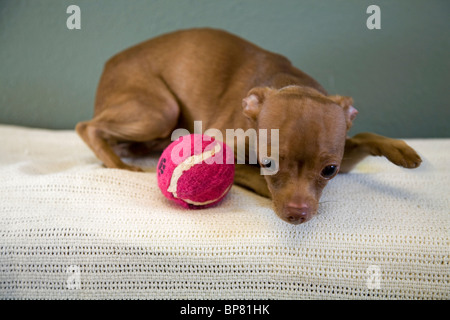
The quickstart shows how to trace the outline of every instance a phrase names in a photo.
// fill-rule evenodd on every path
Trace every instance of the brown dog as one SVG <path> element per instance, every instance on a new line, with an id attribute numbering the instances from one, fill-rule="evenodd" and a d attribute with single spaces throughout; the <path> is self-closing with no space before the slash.
<path id="1" fill-rule="evenodd" d="M 346 135 L 357 112 L 350 97 L 331 96 L 312 78 L 293 66 L 285 57 L 264 50 L 242 39 L 223 31 L 208 29 L 194 29 L 167 34 L 137 45 L 118 54 L 107 62 L 98 87 L 94 119 L 77 124 L 76 129 L 80 136 L 107 167 L 139 171 L 140 169 L 123 163 L 120 157 L 162 150 L 169 144 L 172 131 L 177 128 L 184 128 L 193 133 L 193 121 L 202 121 L 203 129 L 214 128 L 222 131 L 225 137 L 225 129 L 279 129 L 279 153 L 276 174 L 262 176 L 257 165 L 237 165 L 235 182 L 264 196 L 272 198 L 277 215 L 286 221 L 295 224 L 307 221 L 317 212 L 319 200 L 324 186 L 339 172 L 348 172 L 367 155 L 384 156 L 395 164 L 407 168 L 417 168 L 422 161 L 415 151 L 402 141 L 368 133 L 362 133 L 348 139 Z M 274 158 L 257 159 L 262 166 L 273 165 Z"/>

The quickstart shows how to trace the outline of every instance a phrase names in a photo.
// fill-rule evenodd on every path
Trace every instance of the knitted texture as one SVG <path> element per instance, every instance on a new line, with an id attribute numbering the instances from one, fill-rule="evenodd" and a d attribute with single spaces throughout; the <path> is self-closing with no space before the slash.
<path id="1" fill-rule="evenodd" d="M 165 196 L 184 207 L 189 208 L 205 208 L 213 206 L 217 204 L 227 195 L 233 182 L 234 176 L 234 154 L 232 149 L 222 142 L 213 139 L 209 137 L 198 134 L 194 134 L 181 137 L 169 145 L 164 151 L 161 156 L 157 166 L 157 173 L 158 185 Z"/>
<path id="2" fill-rule="evenodd" d="M 285 223 L 274 214 L 271 201 L 235 185 L 219 206 L 202 210 L 187 210 L 166 199 L 158 189 L 156 172 L 158 156 L 133 161 L 147 168 L 147 173 L 128 172 L 124 170 L 106 169 L 73 131 L 50 131 L 3 125 L 0 131 L 0 298 L 99 299 L 131 298 L 144 299 L 449 299 L 449 182 L 450 139 L 407 140 L 425 160 L 419 169 L 409 170 L 398 167 L 381 158 L 367 158 L 352 173 L 336 176 L 324 190 L 317 216 L 307 223 L 296 226 Z"/>

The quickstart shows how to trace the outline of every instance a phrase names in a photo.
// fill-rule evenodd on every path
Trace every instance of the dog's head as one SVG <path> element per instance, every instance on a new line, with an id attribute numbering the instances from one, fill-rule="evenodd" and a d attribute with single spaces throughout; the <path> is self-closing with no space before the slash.
<path id="1" fill-rule="evenodd" d="M 267 137 L 267 147 L 264 141 L 258 141 L 258 161 L 265 171 L 265 178 L 271 193 L 276 213 L 281 218 L 290 223 L 297 224 L 305 222 L 312 218 L 316 213 L 323 188 L 338 172 L 343 157 L 346 135 L 358 111 L 352 107 L 353 100 L 349 97 L 337 96 L 327 96 L 313 89 L 299 86 L 289 86 L 278 90 L 265 87 L 253 88 L 243 100 L 243 113 L 251 122 L 255 129 L 266 129 L 268 133 L 273 129 L 278 129 L 278 141 L 269 133 Z M 268 148 L 261 153 L 261 148 Z M 269 156 L 260 156 L 265 154 Z"/>

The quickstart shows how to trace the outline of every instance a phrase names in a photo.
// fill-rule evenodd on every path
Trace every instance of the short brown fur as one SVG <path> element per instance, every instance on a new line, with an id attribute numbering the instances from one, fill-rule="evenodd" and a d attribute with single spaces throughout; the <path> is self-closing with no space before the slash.
<path id="1" fill-rule="evenodd" d="M 106 167 L 142 171 L 137 167 L 127 165 L 121 160 L 121 156 L 141 155 L 153 151 L 161 151 L 169 144 L 172 130 L 183 127 L 193 133 L 193 121 L 202 121 L 203 129 L 214 128 L 221 130 L 225 138 L 225 129 L 279 129 L 279 170 L 277 174 L 262 176 L 257 165 L 237 165 L 235 182 L 273 200 L 275 211 L 279 217 L 290 223 L 296 224 L 308 221 L 316 214 L 323 188 L 334 175 L 333 166 L 340 172 L 347 172 L 368 155 L 384 156 L 395 164 L 408 168 L 420 166 L 421 160 L 417 153 L 404 142 L 370 133 L 361 133 L 349 139 L 346 135 L 357 113 L 350 97 L 328 95 L 324 88 L 315 80 L 292 65 L 285 57 L 265 50 L 238 37 L 223 31 L 211 29 L 192 29 L 167 34 L 139 44 L 116 55 L 106 63 L 98 88 L 93 120 L 77 123 L 76 131 Z M 323 176 L 324 172 L 333 174 L 327 178 Z"/>

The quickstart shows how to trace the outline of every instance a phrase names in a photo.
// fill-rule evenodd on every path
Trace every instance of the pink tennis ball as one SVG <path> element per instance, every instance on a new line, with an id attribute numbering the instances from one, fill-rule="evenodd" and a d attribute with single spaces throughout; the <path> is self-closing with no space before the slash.
<path id="1" fill-rule="evenodd" d="M 158 163 L 157 170 L 158 185 L 164 196 L 186 208 L 194 209 L 211 207 L 215 205 L 225 197 L 233 184 L 235 168 L 233 150 L 224 143 L 206 135 L 196 134 L 190 134 L 179 138 L 171 143 L 164 151 L 161 156 Z"/>

